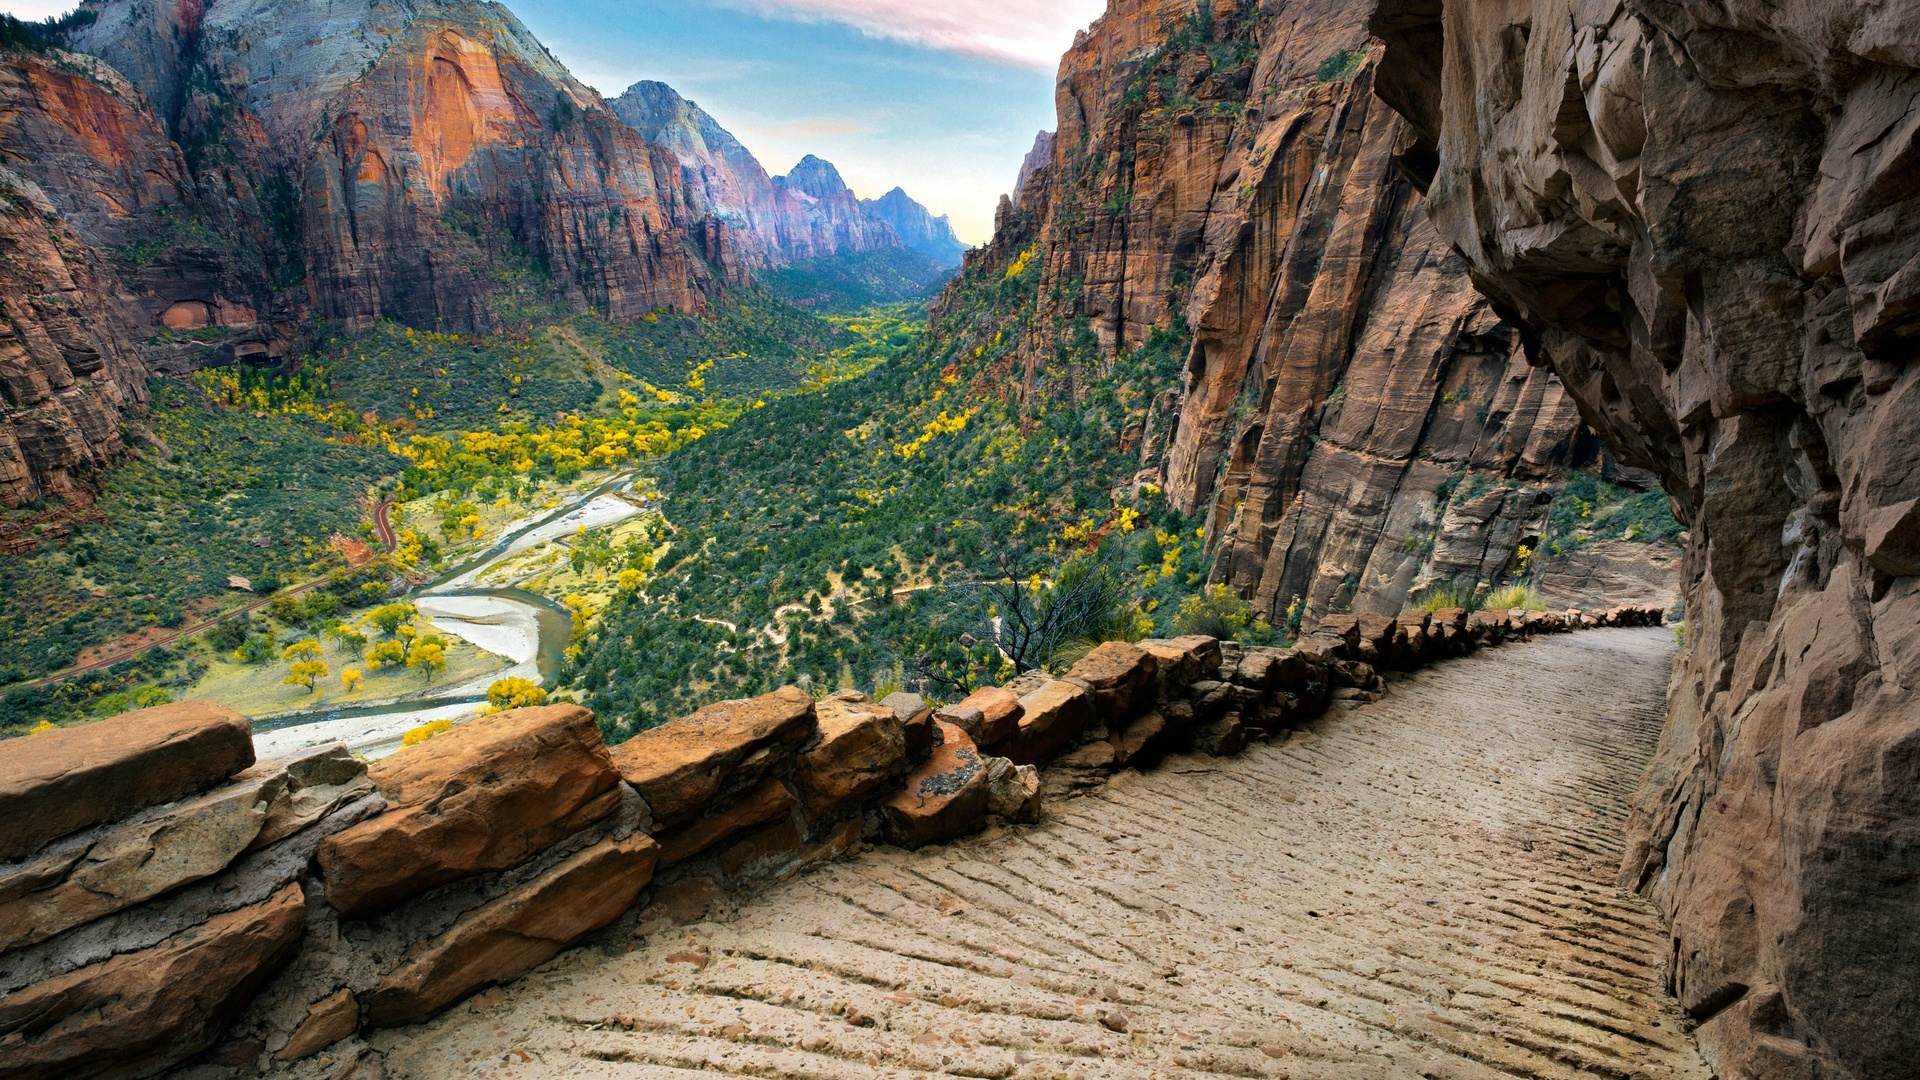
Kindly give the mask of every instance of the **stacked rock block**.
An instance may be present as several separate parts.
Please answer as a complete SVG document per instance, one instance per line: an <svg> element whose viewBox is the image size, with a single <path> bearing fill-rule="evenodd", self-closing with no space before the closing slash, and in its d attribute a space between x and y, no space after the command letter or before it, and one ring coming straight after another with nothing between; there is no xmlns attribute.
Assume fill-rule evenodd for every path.
<svg viewBox="0 0 1920 1080"><path fill-rule="evenodd" d="M997 821L1036 822L1045 795L1069 795L1176 749L1230 756L1253 740L1385 692L1384 675L1537 633L1659 623L1658 609L1585 612L1444 612L1329 618L1292 648L1245 647L1204 637L1101 644L1058 678L1035 671L935 711L911 693L876 702L847 690L818 701L796 688L709 706L608 750L589 711L565 704L485 716L369 766L336 746L256 765L247 722L213 703L188 702L7 742L0 758L0 1078L7 1080L161 1075L377 1077L380 1063L364 1037L374 1029L421 1021L487 987L514 979L597 932L610 947L677 890L704 899L881 842L913 847L953 840Z"/></svg>

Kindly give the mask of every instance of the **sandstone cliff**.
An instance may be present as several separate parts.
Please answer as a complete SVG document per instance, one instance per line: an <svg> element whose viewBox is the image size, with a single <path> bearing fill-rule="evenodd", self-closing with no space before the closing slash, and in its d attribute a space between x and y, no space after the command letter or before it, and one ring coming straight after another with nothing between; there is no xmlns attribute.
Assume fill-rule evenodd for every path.
<svg viewBox="0 0 1920 1080"><path fill-rule="evenodd" d="M672 153L647 144L545 51L506 9L496 4L379 2L348 9L312 0L232 0L152 4L123 0L95 0L96 20L71 34L72 46L107 60L152 102L163 134L184 150L186 183L206 206L232 209L200 217L233 248L263 264L246 306L300 309L353 327L390 317L416 326L485 329L502 278L532 270L573 306L620 316L701 308L713 278L740 275L728 230L686 199ZM276 297L267 279L303 286L292 297ZM161 285L177 293L208 291L161 275ZM216 310L213 297L176 296Z"/></svg>
<svg viewBox="0 0 1920 1080"><path fill-rule="evenodd" d="M1667 729L1640 796L1622 881L1655 896L1672 919L1672 984L1724 1077L1888 1077L1910 1075L1920 1052L1920 922L1912 882L1920 863L1920 711L1914 698L1920 655L1920 371L1911 361L1920 331L1920 10L1909 4L1680 4L1649 0L1379 0L1373 26L1388 44L1378 87L1415 130L1404 157L1428 188L1430 215L1500 312L1524 327L1531 353L1558 372L1586 417L1632 464L1656 471L1688 524L1686 653L1674 676Z"/></svg>
<svg viewBox="0 0 1920 1080"><path fill-rule="evenodd" d="M663 83L642 81L628 88L620 97L609 100L611 111L649 143L669 149L680 161L682 186L698 210L726 222L743 238L755 265L775 265L826 253L815 251L813 231L805 206L776 185L756 157L710 115Z"/></svg>
<svg viewBox="0 0 1920 1080"><path fill-rule="evenodd" d="M147 402L146 371L131 343L113 272L63 220L40 187L10 169L0 168L0 506L18 508L51 493L85 499L77 472L107 464L125 451L121 426Z"/></svg>
<svg viewBox="0 0 1920 1080"><path fill-rule="evenodd" d="M1430 225L1395 156L1408 127L1374 97L1364 8L1322 0L1252 6L1117 0L1064 57L1057 86L1059 133L1039 139L1003 209L996 241L978 260L1007 265L1029 249L1045 261L1036 331L1025 347L1030 387L1082 320L1105 350L1136 349L1169 332L1188 341L1181 385L1160 394L1136 424L1142 467L1178 508L1205 514L1215 581L1231 584L1267 619L1311 620L1332 611L1397 612L1415 591L1446 586L1470 595L1477 586L1535 574L1551 507L1569 468L1601 465L1601 453L1554 374L1528 365L1517 333L1474 291L1467 266ZM1649 558L1638 567L1648 598L1667 596L1668 568ZM1570 602L1593 602L1592 574L1556 574Z"/></svg>

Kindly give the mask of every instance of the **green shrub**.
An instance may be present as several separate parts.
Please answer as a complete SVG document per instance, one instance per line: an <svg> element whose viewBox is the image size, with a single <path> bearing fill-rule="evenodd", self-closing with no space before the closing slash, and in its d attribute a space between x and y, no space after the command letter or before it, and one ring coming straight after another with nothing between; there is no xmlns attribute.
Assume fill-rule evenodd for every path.
<svg viewBox="0 0 1920 1080"><path fill-rule="evenodd" d="M1481 601L1481 607L1486 610L1496 611L1505 610L1544 610L1544 606L1530 586L1516 584L1492 591Z"/></svg>
<svg viewBox="0 0 1920 1080"><path fill-rule="evenodd" d="M1428 586L1408 603L1411 610L1431 613L1451 608L1476 610L1479 605L1472 590L1463 590L1457 583L1445 582Z"/></svg>
<svg viewBox="0 0 1920 1080"><path fill-rule="evenodd" d="M1183 601L1174 622L1177 633L1203 635L1225 640L1234 640L1253 623L1252 607L1226 584L1215 584Z"/></svg>
<svg viewBox="0 0 1920 1080"><path fill-rule="evenodd" d="M1315 82L1326 83L1348 79L1356 74L1365 61L1366 55L1364 50L1357 51L1341 49L1322 61L1315 73Z"/></svg>

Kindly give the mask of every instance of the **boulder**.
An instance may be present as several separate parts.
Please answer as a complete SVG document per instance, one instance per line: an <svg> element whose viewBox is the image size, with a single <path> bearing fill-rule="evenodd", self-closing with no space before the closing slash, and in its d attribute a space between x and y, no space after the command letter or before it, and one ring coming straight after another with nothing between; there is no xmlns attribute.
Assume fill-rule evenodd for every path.
<svg viewBox="0 0 1920 1080"><path fill-rule="evenodd" d="M1388 667L1401 667L1404 659L1398 654L1399 626L1397 619L1391 616L1364 614L1358 617L1358 628L1363 649L1368 646L1375 650L1377 661L1372 661Z"/></svg>
<svg viewBox="0 0 1920 1080"><path fill-rule="evenodd" d="M938 721L961 729L978 745L984 744L983 733L985 726L985 715L980 709L963 704L946 706L934 712L934 718Z"/></svg>
<svg viewBox="0 0 1920 1080"><path fill-rule="evenodd" d="M995 746L1016 735L1024 710L1017 695L1005 688L989 686L976 690L960 702L960 706L978 709L982 715L981 728L978 744L984 747Z"/></svg>
<svg viewBox="0 0 1920 1080"><path fill-rule="evenodd" d="M934 714L931 710L922 710L904 722L903 731L907 759L910 767L916 767L925 762L936 745L939 733Z"/></svg>
<svg viewBox="0 0 1920 1080"><path fill-rule="evenodd" d="M818 842L809 842L789 816L737 840L717 855L717 864L731 882L738 882L781 877L810 864L839 858L854 850L860 841L863 821L857 816L834 825Z"/></svg>
<svg viewBox="0 0 1920 1080"><path fill-rule="evenodd" d="M200 793L229 779L255 762L251 730L245 718L213 702L190 701L137 711L75 727L58 729L7 741L5 754L0 754L0 861L15 860L34 853L51 841L87 827L124 818L144 808Z"/></svg>
<svg viewBox="0 0 1920 1080"><path fill-rule="evenodd" d="M1195 731L1195 745L1212 756L1223 757L1236 755L1244 749L1247 743L1247 734L1239 714L1229 712L1217 718L1202 723Z"/></svg>
<svg viewBox="0 0 1920 1080"><path fill-rule="evenodd" d="M974 743L958 728L942 723L939 727L942 740L925 763L908 775L904 788L886 800L880 807L889 841L909 849L949 840L979 829L987 811L990 790L986 766Z"/></svg>
<svg viewBox="0 0 1920 1080"><path fill-rule="evenodd" d="M1473 612L1468 616L1467 630L1476 643L1486 645L1498 644L1506 638L1511 630L1511 620L1507 612L1482 610Z"/></svg>
<svg viewBox="0 0 1920 1080"><path fill-rule="evenodd" d="M927 702L918 694L903 691L890 694L881 700L880 704L890 709L903 724L922 712L928 711Z"/></svg>
<svg viewBox="0 0 1920 1080"><path fill-rule="evenodd" d="M1186 700L1191 704L1196 722L1203 723L1210 722L1224 713L1232 702L1234 689L1230 684L1212 680L1200 680L1187 689Z"/></svg>
<svg viewBox="0 0 1920 1080"><path fill-rule="evenodd" d="M1071 772L1109 774L1119 765L1115 745L1106 739L1095 739L1063 753L1049 763L1048 772Z"/></svg>
<svg viewBox="0 0 1920 1080"><path fill-rule="evenodd" d="M269 899L211 919L151 947L120 955L22 989L0 999L0 1067L9 1080L56 1080L151 1073L177 1063L213 1044L263 984L293 958L305 928L305 902L299 885L290 883Z"/></svg>
<svg viewBox="0 0 1920 1080"><path fill-rule="evenodd" d="M791 789L782 781L769 777L755 787L725 800L704 815L659 834L660 845L659 866L665 868L693 856L732 836L790 814L797 801Z"/></svg>
<svg viewBox="0 0 1920 1080"><path fill-rule="evenodd" d="M1166 716L1161 711L1151 711L1135 719L1124 728L1111 736L1110 741L1114 749L1116 764L1127 765L1170 727Z"/></svg>
<svg viewBox="0 0 1920 1080"><path fill-rule="evenodd" d="M472 874L506 869L521 863L561 839L612 813L620 803L619 775L609 757L592 713L578 706L556 705L505 712L476 719L373 764L369 776L390 807L388 811L325 839L317 857L329 902L346 918L368 917L435 886Z"/></svg>
<svg viewBox="0 0 1920 1080"><path fill-rule="evenodd" d="M358 1030L360 1017L359 1006L351 990L343 988L310 1007L306 1017L283 1048L274 1053L278 1060L295 1060L310 1056L353 1034Z"/></svg>
<svg viewBox="0 0 1920 1080"><path fill-rule="evenodd" d="M1347 614L1325 616L1315 628L1310 636L1320 636L1338 639L1349 647L1357 648L1363 639L1359 616Z"/></svg>
<svg viewBox="0 0 1920 1080"><path fill-rule="evenodd" d="M689 716L641 733L615 749L613 759L622 776L645 798L657 823L666 827L699 815L722 791L749 788L814 734L816 702L806 692L790 686L756 698L726 701L704 707Z"/></svg>
<svg viewBox="0 0 1920 1080"><path fill-rule="evenodd" d="M1082 680L1092 688L1097 716L1116 722L1131 718L1139 710L1152 704L1152 692L1159 664L1153 654L1133 644L1111 640L1099 645L1072 666L1067 677L1074 680Z"/></svg>
<svg viewBox="0 0 1920 1080"><path fill-rule="evenodd" d="M825 815L881 790L908 770L905 724L898 712L907 710L909 718L925 710L923 706L909 710L892 709L885 704L855 703L828 700L816 706L817 737L800 752L796 774L802 799L810 817Z"/></svg>
<svg viewBox="0 0 1920 1080"><path fill-rule="evenodd" d="M286 783L284 795L269 803L266 821L250 848L257 849L277 842L306 828L341 806L374 790L366 763L354 757L345 745L336 743L311 749L289 757L258 764L235 777L241 781L274 773L284 775Z"/></svg>
<svg viewBox="0 0 1920 1080"><path fill-rule="evenodd" d="M1048 680L1020 698L1022 714L1016 735L1007 747L1005 755L1018 764L1033 764L1041 762L1071 743L1094 720L1093 697L1083 687L1061 680Z"/></svg>
<svg viewBox="0 0 1920 1080"><path fill-rule="evenodd" d="M1038 769L1031 765L1016 765L1007 758L987 758L988 812L1010 822L1021 823L1036 823L1042 814L1041 781Z"/></svg>
<svg viewBox="0 0 1920 1080"><path fill-rule="evenodd" d="M0 871L0 952L42 941L62 932L220 872L252 846L268 819L268 807L286 795L285 773L269 773L145 815L134 823L112 828L86 844L56 846L56 850L23 867Z"/></svg>
<svg viewBox="0 0 1920 1080"><path fill-rule="evenodd" d="M613 920L628 908L651 880L660 848L651 838L637 832L624 839L610 837L571 856L541 876L461 916L449 929L427 943L381 981L368 1000L367 1022L375 1028L417 1022L484 987L514 979Z"/></svg>
<svg viewBox="0 0 1920 1080"><path fill-rule="evenodd" d="M1296 641L1292 647L1295 651L1324 665L1334 660L1344 658L1353 651L1345 638L1332 635L1316 634L1308 635Z"/></svg>

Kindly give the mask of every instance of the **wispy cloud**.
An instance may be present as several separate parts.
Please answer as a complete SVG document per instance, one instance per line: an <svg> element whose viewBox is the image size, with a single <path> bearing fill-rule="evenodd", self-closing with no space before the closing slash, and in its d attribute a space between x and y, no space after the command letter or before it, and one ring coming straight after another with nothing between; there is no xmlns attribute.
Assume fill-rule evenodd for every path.
<svg viewBox="0 0 1920 1080"><path fill-rule="evenodd" d="M869 34L926 47L1051 70L1076 33L1106 10L1105 0L714 0L718 5L770 16L842 23Z"/></svg>
<svg viewBox="0 0 1920 1080"><path fill-rule="evenodd" d="M78 7L78 0L7 0L0 3L0 11L28 21L32 21L61 16Z"/></svg>

